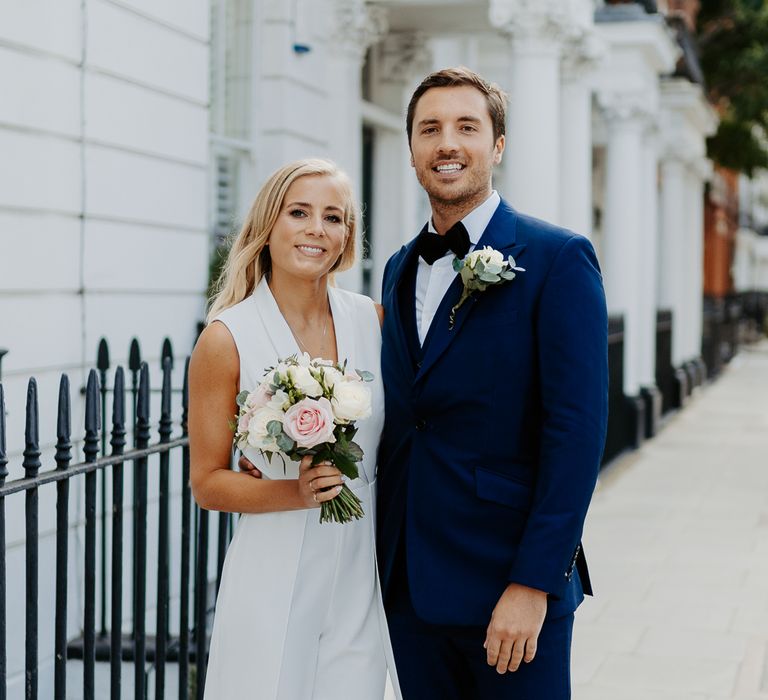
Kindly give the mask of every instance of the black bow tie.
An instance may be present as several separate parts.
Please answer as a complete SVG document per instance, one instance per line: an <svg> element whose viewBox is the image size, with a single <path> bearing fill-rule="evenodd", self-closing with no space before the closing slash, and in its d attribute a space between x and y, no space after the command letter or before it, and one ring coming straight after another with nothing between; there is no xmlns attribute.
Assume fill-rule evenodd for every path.
<svg viewBox="0 0 768 700"><path fill-rule="evenodd" d="M417 249L420 256L430 265L443 256L450 250L460 259L464 258L469 251L470 241L468 232L460 220L442 236L431 232L426 228L421 232L417 241Z"/></svg>

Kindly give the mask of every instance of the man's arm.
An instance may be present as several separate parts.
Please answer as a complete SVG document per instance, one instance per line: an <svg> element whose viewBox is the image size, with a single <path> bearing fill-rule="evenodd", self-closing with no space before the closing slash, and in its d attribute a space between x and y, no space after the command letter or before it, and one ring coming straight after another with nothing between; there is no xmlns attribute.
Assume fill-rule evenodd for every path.
<svg viewBox="0 0 768 700"><path fill-rule="evenodd" d="M529 662L535 657L537 640L547 611L547 594L562 596L568 585L573 554L580 540L587 508L594 488L603 447L607 418L607 314L601 276L594 252L588 239L573 237L562 246L553 263L542 292L537 321L537 333L543 416L542 441L534 501L510 576L510 582L493 611L486 638L487 661L500 672L516 671L522 661Z"/></svg>
<svg viewBox="0 0 768 700"><path fill-rule="evenodd" d="M558 598L563 596L569 584L573 557L581 538L585 516L595 486L605 439L608 406L607 313L601 275L593 247L585 237L574 236L564 244L555 259L542 289L536 331L537 336L543 422L536 485L532 506L509 578L513 582L544 591Z"/></svg>

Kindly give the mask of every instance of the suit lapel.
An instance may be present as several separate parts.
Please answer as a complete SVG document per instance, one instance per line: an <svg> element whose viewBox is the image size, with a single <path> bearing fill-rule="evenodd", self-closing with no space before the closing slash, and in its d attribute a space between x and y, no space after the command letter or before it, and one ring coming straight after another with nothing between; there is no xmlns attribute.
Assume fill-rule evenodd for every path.
<svg viewBox="0 0 768 700"><path fill-rule="evenodd" d="M406 245L405 251L397 267L393 272L393 277L391 302L391 309L397 336L398 352L404 365L412 372L414 368L416 357L419 351L415 320L415 269L417 261L415 239Z"/></svg>
<svg viewBox="0 0 768 700"><path fill-rule="evenodd" d="M439 306L429 330L423 348L424 353L421 366L415 380L417 382L424 376L459 334L464 323L483 293L479 292L472 294L457 311L453 328L449 329L450 310L459 301L463 287L460 275L457 274ZM516 259L521 255L526 247L525 243L517 243L516 238L517 213L502 199L497 209L477 244L475 250L488 246L502 252L507 259L510 255Z"/></svg>

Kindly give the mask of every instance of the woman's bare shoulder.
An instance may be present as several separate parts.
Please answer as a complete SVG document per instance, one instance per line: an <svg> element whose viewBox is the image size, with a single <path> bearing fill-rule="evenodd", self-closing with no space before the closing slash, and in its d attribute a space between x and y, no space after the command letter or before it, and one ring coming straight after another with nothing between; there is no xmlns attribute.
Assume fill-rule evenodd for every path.
<svg viewBox="0 0 768 700"><path fill-rule="evenodd" d="M219 321L213 321L203 330L196 343L191 360L192 366L209 368L216 367L220 369L230 369L234 372L239 373L239 354L233 337L227 326Z"/></svg>

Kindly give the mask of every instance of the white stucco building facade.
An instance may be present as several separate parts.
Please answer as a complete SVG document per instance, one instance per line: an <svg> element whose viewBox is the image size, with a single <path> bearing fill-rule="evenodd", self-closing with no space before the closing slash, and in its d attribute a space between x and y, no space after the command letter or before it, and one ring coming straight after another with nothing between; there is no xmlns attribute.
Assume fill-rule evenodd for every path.
<svg viewBox="0 0 768 700"><path fill-rule="evenodd" d="M411 92L426 72L463 63L499 84L510 94L505 155L494 184L517 209L568 227L593 239L603 270L610 312L624 319L624 393L650 415L658 411L655 358L656 310L673 310L672 358L676 367L700 358L704 188L710 171L704 142L717 123L699 85L672 75L681 52L662 15L649 14L638 4L605 7L594 0L169 0L37 0L0 6L0 313L0 347L9 350L1 365L8 412L9 480L20 476L26 382L34 374L40 386L44 469L48 468L55 435L55 398L60 372L68 372L75 390L73 424L82 427L83 409L77 393L94 361L99 337L108 338L113 365L126 363L130 338L138 337L157 386L161 340L170 337L179 360L190 351L203 316L212 245L239 225L263 179L287 161L306 156L332 157L350 173L365 207L367 259L340 278L341 285L377 296L387 257L419 231L430 211L409 164L404 114ZM764 239L746 232L740 277L767 274ZM22 563L22 510L9 511L9 556ZM9 676L21 689L22 645L9 658ZM49 638L41 633L41 668L51 663ZM48 510L40 529L52 533L53 517ZM180 385L183 362L176 361L174 384ZM23 582L17 582L7 597L23 595ZM72 506L74 519L82 518L82 503ZM82 565L75 543L73 571Z"/></svg>

